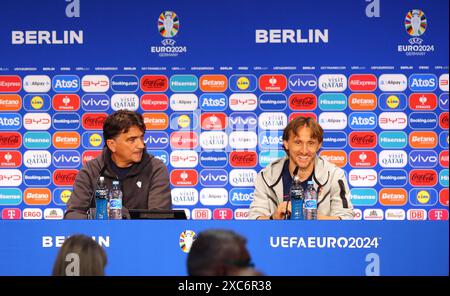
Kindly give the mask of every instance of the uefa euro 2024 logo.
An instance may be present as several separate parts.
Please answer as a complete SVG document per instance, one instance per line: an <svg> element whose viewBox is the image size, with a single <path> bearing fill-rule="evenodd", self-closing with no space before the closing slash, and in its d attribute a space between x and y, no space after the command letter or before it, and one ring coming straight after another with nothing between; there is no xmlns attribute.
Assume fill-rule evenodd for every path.
<svg viewBox="0 0 450 296"><path fill-rule="evenodd" d="M408 34L414 37L416 37L420 36L425 32L427 25L427 20L425 15L424 12L418 9L415 9L408 12L405 18L405 28Z"/></svg>
<svg viewBox="0 0 450 296"><path fill-rule="evenodd" d="M161 42L162 46L151 46L151 52L157 54L161 57L175 57L183 53L187 52L187 46L175 46L176 41L173 38L178 34L180 27L180 22L178 16L175 12L171 11L164 11L159 15L158 20L158 30L160 34L164 38Z"/></svg>

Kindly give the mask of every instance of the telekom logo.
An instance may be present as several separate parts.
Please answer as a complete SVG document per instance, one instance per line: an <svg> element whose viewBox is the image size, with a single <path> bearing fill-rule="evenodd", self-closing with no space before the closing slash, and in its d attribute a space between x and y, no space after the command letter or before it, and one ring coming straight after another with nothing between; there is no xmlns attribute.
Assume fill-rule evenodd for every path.
<svg viewBox="0 0 450 296"><path fill-rule="evenodd" d="M6 208L2 210L2 219L5 220L11 220L20 219L21 217L21 213L20 209L12 208Z"/></svg>

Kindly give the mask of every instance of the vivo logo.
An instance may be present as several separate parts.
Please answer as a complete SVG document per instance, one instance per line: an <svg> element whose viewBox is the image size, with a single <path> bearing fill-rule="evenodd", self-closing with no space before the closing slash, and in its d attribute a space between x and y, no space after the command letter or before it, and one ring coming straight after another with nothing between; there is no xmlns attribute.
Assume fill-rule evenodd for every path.
<svg viewBox="0 0 450 296"><path fill-rule="evenodd" d="M289 77L288 84L289 89L293 92L312 92L316 90L317 86L317 78L315 75L309 74L294 74Z"/></svg>
<svg viewBox="0 0 450 296"><path fill-rule="evenodd" d="M228 176L227 171L226 171L222 169L205 169L200 172L200 184L207 187L221 186L225 186L228 182Z"/></svg>
<svg viewBox="0 0 450 296"><path fill-rule="evenodd" d="M256 115L252 113L248 113L240 112L238 113L233 113L228 117L229 125L233 130L252 130L256 129L258 122Z"/></svg>
<svg viewBox="0 0 450 296"><path fill-rule="evenodd" d="M88 111L104 111L108 110L110 105L110 101L108 95L104 94L87 94L82 97L82 103L81 101L82 108L83 110Z"/></svg>
<svg viewBox="0 0 450 296"><path fill-rule="evenodd" d="M144 137L144 142L146 145L147 149L163 149L167 147L169 143L169 137L167 133L165 132L155 131L151 131L153 132L145 132Z"/></svg>
<svg viewBox="0 0 450 296"><path fill-rule="evenodd" d="M418 168L431 168L436 167L436 166L438 162L438 156L436 152L432 150L414 150L409 153L409 163L411 167Z"/></svg>
<svg viewBox="0 0 450 296"><path fill-rule="evenodd" d="M78 168L81 163L81 157L79 152L75 150L58 150L53 153L53 165L58 168Z"/></svg>

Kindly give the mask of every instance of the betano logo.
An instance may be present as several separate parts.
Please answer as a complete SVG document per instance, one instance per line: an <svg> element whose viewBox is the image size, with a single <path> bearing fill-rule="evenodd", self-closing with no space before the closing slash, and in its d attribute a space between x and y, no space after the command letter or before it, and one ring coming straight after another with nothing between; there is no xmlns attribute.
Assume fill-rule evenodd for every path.
<svg viewBox="0 0 450 296"><path fill-rule="evenodd" d="M80 145L80 135L76 132L55 132L53 135L52 140L53 146L58 149L75 149L79 147Z"/></svg>
<svg viewBox="0 0 450 296"><path fill-rule="evenodd" d="M384 188L380 190L379 195L379 203L385 206L402 206L406 204L408 199L407 191L401 188Z"/></svg>
<svg viewBox="0 0 450 296"><path fill-rule="evenodd" d="M25 204L30 205L46 205L50 204L51 200L51 193L49 189L45 188L27 188L24 192L24 200Z"/></svg>
<svg viewBox="0 0 450 296"><path fill-rule="evenodd" d="M21 109L22 105L22 100L20 96L21 95L13 94L0 94L0 111L17 111Z"/></svg>
<svg viewBox="0 0 450 296"><path fill-rule="evenodd" d="M200 84L200 89L204 92L224 92L227 90L228 86L228 81L226 76L224 75L204 75L199 78Z"/></svg>
<svg viewBox="0 0 450 296"><path fill-rule="evenodd" d="M320 156L326 160L334 164L339 167L345 167L347 163L347 155L345 151L337 150L323 150L320 152Z"/></svg>
<svg viewBox="0 0 450 296"><path fill-rule="evenodd" d="M369 93L354 93L349 96L348 101L348 102L350 109L357 111L357 110L368 111L375 110L377 106L377 98L375 94Z"/></svg>
<svg viewBox="0 0 450 296"><path fill-rule="evenodd" d="M147 130L164 130L168 128L169 124L169 119L167 114L163 113L144 113L143 115L144 123L146 127Z"/></svg>
<svg viewBox="0 0 450 296"><path fill-rule="evenodd" d="M431 149L436 147L437 145L438 138L436 133L431 131L414 131L409 134L409 144L412 148L425 149Z"/></svg>

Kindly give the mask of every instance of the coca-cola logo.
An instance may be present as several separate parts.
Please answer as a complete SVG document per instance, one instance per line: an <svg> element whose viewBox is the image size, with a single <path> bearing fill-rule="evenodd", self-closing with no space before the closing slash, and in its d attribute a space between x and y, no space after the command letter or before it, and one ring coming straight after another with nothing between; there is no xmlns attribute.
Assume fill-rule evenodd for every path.
<svg viewBox="0 0 450 296"><path fill-rule="evenodd" d="M53 177L53 181L55 185L60 186L73 185L78 172L77 170L55 170Z"/></svg>
<svg viewBox="0 0 450 296"><path fill-rule="evenodd" d="M449 113L447 112L440 114L440 126L445 129L448 129L449 127Z"/></svg>
<svg viewBox="0 0 450 296"><path fill-rule="evenodd" d="M350 139L350 146L353 148L362 148L360 147L368 148L372 148L376 146L377 142L377 137L375 133L371 132L352 132L349 137Z"/></svg>
<svg viewBox="0 0 450 296"><path fill-rule="evenodd" d="M258 158L256 152L252 151L232 151L230 155L230 162L231 166L236 167L252 167L256 166Z"/></svg>
<svg viewBox="0 0 450 296"><path fill-rule="evenodd" d="M84 114L82 118L82 122L83 128L88 129L102 129L105 121L107 117L107 114L99 113L87 113L89 114Z"/></svg>
<svg viewBox="0 0 450 296"><path fill-rule="evenodd" d="M166 81L163 79L156 79L154 80L146 79L143 81L143 85L148 88L160 88L165 86Z"/></svg>
<svg viewBox="0 0 450 296"><path fill-rule="evenodd" d="M355 135L351 138L351 140L352 142L358 144L370 144L374 142L374 136L370 135L361 136Z"/></svg>
<svg viewBox="0 0 450 296"><path fill-rule="evenodd" d="M292 94L289 99L290 107L291 109L296 110L312 110L316 108L317 103L317 99L315 95L313 94Z"/></svg>
<svg viewBox="0 0 450 296"><path fill-rule="evenodd" d="M19 148L22 144L22 138L20 134L15 132L13 133L0 133L0 144L1 148Z"/></svg>
<svg viewBox="0 0 450 296"><path fill-rule="evenodd" d="M162 75L146 75L141 78L141 88L143 91L147 91L151 92L160 91L162 92L167 90L168 88L168 79L166 76Z"/></svg>
<svg viewBox="0 0 450 296"><path fill-rule="evenodd" d="M437 174L435 171L431 170L412 170L410 174L410 181L411 185L416 186L433 186L437 184Z"/></svg>

